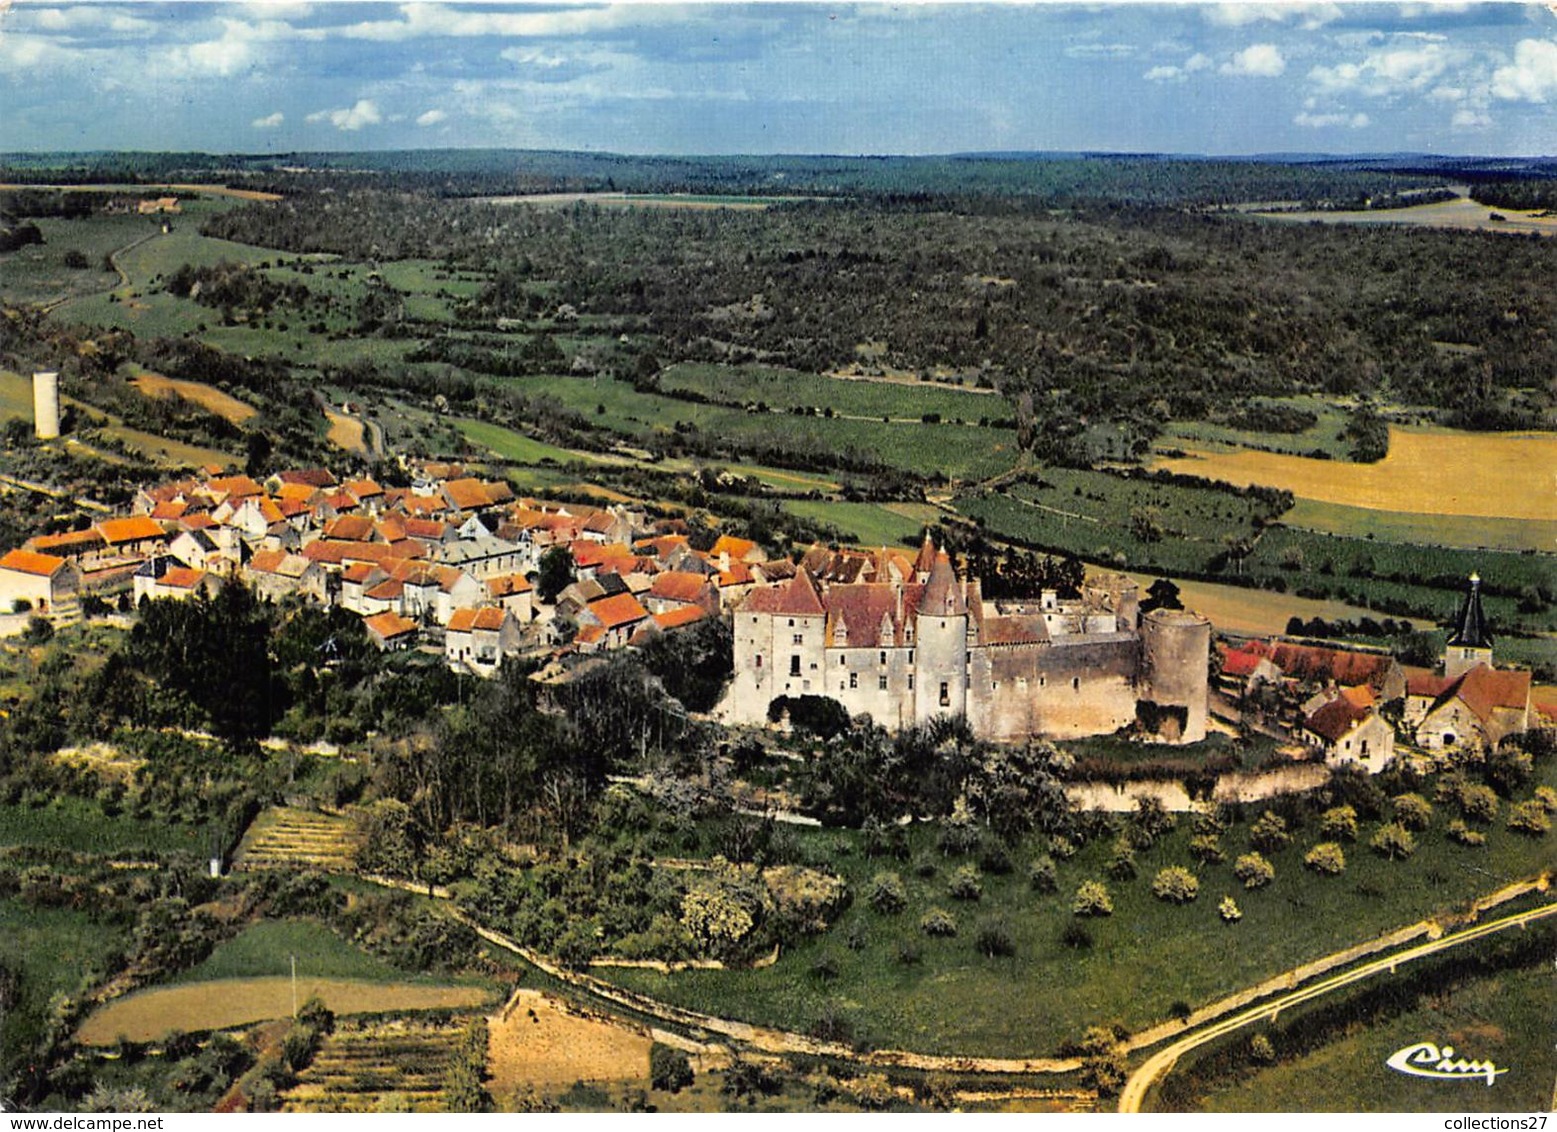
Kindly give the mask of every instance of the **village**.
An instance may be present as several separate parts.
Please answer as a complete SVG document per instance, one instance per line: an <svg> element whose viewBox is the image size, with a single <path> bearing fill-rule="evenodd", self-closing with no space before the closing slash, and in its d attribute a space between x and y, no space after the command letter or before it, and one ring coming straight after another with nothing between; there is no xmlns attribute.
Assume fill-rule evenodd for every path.
<svg viewBox="0 0 1557 1132"><path fill-rule="evenodd" d="M446 462L401 460L408 486L385 488L370 478L339 479L324 467L283 471L261 480L213 467L198 476L145 485L126 514L76 530L34 537L0 556L0 609L76 619L86 599L127 612L143 601L209 598L222 584L242 583L264 602L302 601L356 613L377 649L440 654L452 671L492 678L506 661L526 661L555 681L591 654L643 647L650 639L721 617L734 628L733 672L715 717L735 724L787 723L786 702L824 696L895 730L943 716L963 717L981 738L1005 742L1119 734L1150 742L1189 746L1206 739L1208 724L1263 732L1287 744L1292 758L1382 771L1400 742L1423 751L1488 750L1540 722L1528 670L1496 668L1478 577L1471 576L1438 668L1404 666L1387 653L1275 639L1216 638L1207 619L1121 575L1092 571L1078 593L1040 592L1022 600L989 600L926 535L918 550L810 547L778 554L750 540L705 530L696 547L688 523L621 502L599 507L516 497L510 485ZM59 432L51 374L35 376L37 432L50 439Z"/></svg>

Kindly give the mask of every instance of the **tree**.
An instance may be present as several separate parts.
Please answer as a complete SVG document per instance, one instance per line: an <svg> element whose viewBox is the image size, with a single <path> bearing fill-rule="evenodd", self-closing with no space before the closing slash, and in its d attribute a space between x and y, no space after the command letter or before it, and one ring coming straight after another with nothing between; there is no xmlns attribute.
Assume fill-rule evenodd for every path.
<svg viewBox="0 0 1557 1132"><path fill-rule="evenodd" d="M1291 837L1285 820L1268 810L1251 826L1249 838L1251 846L1263 852L1269 852L1281 848L1290 842Z"/></svg>
<svg viewBox="0 0 1557 1132"><path fill-rule="evenodd" d="M546 551L539 560L536 590L539 600L548 604L554 603L561 591L574 581L574 561L568 549L562 546L554 546Z"/></svg>
<svg viewBox="0 0 1557 1132"><path fill-rule="evenodd" d="M1180 588L1169 579L1159 578L1152 583L1147 592L1147 598L1139 607L1143 614L1157 609L1180 610L1184 608L1180 595Z"/></svg>
<svg viewBox="0 0 1557 1132"><path fill-rule="evenodd" d="M1499 806L1499 798L1491 787L1477 784L1461 786L1458 792L1458 802L1464 817L1483 824L1489 824L1495 819Z"/></svg>
<svg viewBox="0 0 1557 1132"><path fill-rule="evenodd" d="M1082 1081L1103 1096L1114 1096L1127 1080L1125 1054L1117 1034L1110 1028L1094 1027L1087 1030L1080 1044L1082 1056Z"/></svg>
<svg viewBox="0 0 1557 1132"><path fill-rule="evenodd" d="M690 1060L684 1051L656 1042L651 1046L650 1055L651 1088L676 1093L693 1084L694 1076Z"/></svg>
<svg viewBox="0 0 1557 1132"><path fill-rule="evenodd" d="M1243 914L1231 896L1224 896L1218 906L1218 914L1224 922L1233 923L1241 920Z"/></svg>
<svg viewBox="0 0 1557 1132"><path fill-rule="evenodd" d="M1323 836L1336 840L1356 841L1358 833L1358 818L1356 810L1352 806L1344 805L1325 810L1320 819L1320 831Z"/></svg>
<svg viewBox="0 0 1557 1132"><path fill-rule="evenodd" d="M1275 867L1260 853L1252 852L1238 857L1234 865L1234 875L1244 883L1246 889L1252 889L1264 886L1275 878Z"/></svg>
<svg viewBox="0 0 1557 1132"><path fill-rule="evenodd" d="M892 872L883 872L875 875L866 898L871 907L883 915L891 915L902 911L907 905L907 893L900 876Z"/></svg>
<svg viewBox="0 0 1557 1132"><path fill-rule="evenodd" d="M1032 862L1029 871L1029 882L1034 892L1051 893L1058 891L1057 871L1054 861L1048 857L1042 857Z"/></svg>
<svg viewBox="0 0 1557 1132"><path fill-rule="evenodd" d="M1388 859L1393 860L1411 856L1417 846L1411 833L1402 823L1394 822L1380 826L1370 841L1370 847L1376 852Z"/></svg>
<svg viewBox="0 0 1557 1132"><path fill-rule="evenodd" d="M1315 845L1304 858L1305 866L1324 875L1339 875L1346 867L1344 853L1340 845L1334 842L1326 842Z"/></svg>
<svg viewBox="0 0 1557 1132"><path fill-rule="evenodd" d="M1178 904L1184 904L1194 901L1198 895L1199 885L1198 878L1187 869L1173 865L1159 871L1153 881L1152 889L1154 896L1167 902Z"/></svg>
<svg viewBox="0 0 1557 1132"><path fill-rule="evenodd" d="M1111 895L1108 889L1102 882L1089 880L1082 883L1078 888L1072 902L1072 912L1076 917L1101 917L1111 915L1113 910Z"/></svg>
<svg viewBox="0 0 1557 1132"><path fill-rule="evenodd" d="M1507 820L1507 826L1510 830L1534 837L1542 837L1551 829L1551 822L1541 802L1534 799L1511 805Z"/></svg>
<svg viewBox="0 0 1557 1132"><path fill-rule="evenodd" d="M919 926L925 934L934 937L948 937L957 935L958 927L956 919L948 910L937 907L932 907L921 918Z"/></svg>
<svg viewBox="0 0 1557 1132"><path fill-rule="evenodd" d="M956 869L948 885L949 894L956 899L968 901L978 901L982 895L982 885L977 865L965 864Z"/></svg>
<svg viewBox="0 0 1557 1132"><path fill-rule="evenodd" d="M1423 796L1413 793L1404 793L1392 799L1395 821L1407 830L1418 831L1426 829L1431 824L1432 806Z"/></svg>

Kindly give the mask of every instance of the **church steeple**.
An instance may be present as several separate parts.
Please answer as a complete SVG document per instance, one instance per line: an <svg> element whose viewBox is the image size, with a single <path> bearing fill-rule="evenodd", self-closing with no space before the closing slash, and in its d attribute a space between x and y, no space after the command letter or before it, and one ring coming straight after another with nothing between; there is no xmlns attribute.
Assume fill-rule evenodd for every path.
<svg viewBox="0 0 1557 1132"><path fill-rule="evenodd" d="M1446 677L1455 678L1482 664L1492 667L1493 661L1493 641L1482 606L1479 592L1480 578L1473 572L1469 579L1469 587L1447 641L1444 652L1444 673Z"/></svg>

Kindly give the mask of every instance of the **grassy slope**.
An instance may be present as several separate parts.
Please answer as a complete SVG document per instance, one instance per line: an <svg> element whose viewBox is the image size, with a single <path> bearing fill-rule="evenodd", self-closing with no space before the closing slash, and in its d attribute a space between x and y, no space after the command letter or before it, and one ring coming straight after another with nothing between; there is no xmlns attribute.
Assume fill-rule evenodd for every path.
<svg viewBox="0 0 1557 1132"><path fill-rule="evenodd" d="M1455 547L1483 547L1494 550L1522 551L1529 549L1551 552L1557 549L1557 521L1480 518L1371 510L1302 499L1282 519L1287 525L1323 533L1401 543Z"/></svg>
<svg viewBox="0 0 1557 1132"><path fill-rule="evenodd" d="M784 503L785 509L805 519L835 526L859 545L901 547L905 539L914 539L922 533L925 524L876 504L868 503L791 500Z"/></svg>
<svg viewBox="0 0 1557 1132"><path fill-rule="evenodd" d="M76 798L61 797L38 809L23 805L0 805L0 845L26 845L98 853L185 851L203 855L209 851L208 835L204 827L171 824L163 821L139 820L124 815L108 818L94 805Z"/></svg>
<svg viewBox="0 0 1557 1132"><path fill-rule="evenodd" d="M1302 856L1319 838L1313 830L1301 832L1291 847L1270 855L1278 876L1267 888L1247 893L1231 873L1231 860L1246 849L1247 827L1234 827L1223 839L1229 861L1206 868L1190 861L1182 828L1137 858L1141 875L1129 882L1108 881L1117 910L1111 918L1089 922L1095 945L1080 952L1061 945L1060 933L1072 919L1068 902L1081 880L1099 878L1110 846L1096 843L1059 867L1060 893L1048 897L1031 893L1024 873L1033 848L1011 854L1017 869L1010 877L984 877L984 900L973 905L949 899L945 884L959 861L942 859L920 830L915 851L933 858L939 874L927 880L914 875L911 867L837 852L855 845L852 834L809 834L848 877L857 900L831 932L791 948L772 969L679 973L617 972L617 981L696 1009L806 1031L831 1008L869 1042L930 1052L999 1055L1047 1055L1091 1025L1118 1021L1134 1031L1170 1017L1175 1003L1203 1004L1312 959L1447 908L1550 864L1552 840L1532 841L1494 826L1483 849L1468 849L1446 842L1441 832L1449 817L1440 806L1432 829L1420 836L1418 853L1403 862L1387 862L1365 849L1374 824L1365 822L1362 844L1347 847L1348 870L1339 878L1321 878L1302 868ZM1185 907L1167 906L1150 895L1151 876L1170 863L1188 866L1201 877L1201 898ZM893 918L876 915L862 899L874 872L899 870L909 891L909 910ZM1007 922L1018 951L1013 959L985 959L972 942L979 921L997 915ZM932 904L954 911L962 928L955 939L931 939L918 931L918 919ZM1224 925L1216 913L1221 895L1234 895L1245 915L1238 925ZM810 973L822 952L833 956L839 976L827 980ZM905 967L895 956L905 940L921 949L921 962ZM857 922L867 945L856 952L843 944ZM1557 767L1546 765L1545 781L1557 780Z"/></svg>
<svg viewBox="0 0 1557 1132"><path fill-rule="evenodd" d="M1380 1024L1349 1033L1313 1051L1252 1074L1246 1073L1205 1098L1204 1109L1218 1112L1305 1111L1435 1112L1450 1111L1541 1111L1549 1107L1552 1087L1551 1018L1553 975L1548 967L1502 972L1461 985ZM1489 1089L1484 1080L1441 1081L1412 1077L1386 1068L1385 1061L1392 1052L1419 1041L1453 1045L1461 1057L1491 1060L1507 1070Z"/></svg>
<svg viewBox="0 0 1557 1132"><path fill-rule="evenodd" d="M350 944L323 925L309 920L266 920L250 926L239 935L217 947L205 961L171 979L171 983L196 983L222 979L250 978L290 974L290 957L297 957L299 976L394 982L409 981L406 972L398 972L383 961Z"/></svg>

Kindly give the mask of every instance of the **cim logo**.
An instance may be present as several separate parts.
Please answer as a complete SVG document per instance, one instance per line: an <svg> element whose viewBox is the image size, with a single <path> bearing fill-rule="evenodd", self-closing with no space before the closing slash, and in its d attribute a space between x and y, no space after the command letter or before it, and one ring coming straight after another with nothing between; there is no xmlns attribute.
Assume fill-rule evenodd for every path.
<svg viewBox="0 0 1557 1132"><path fill-rule="evenodd" d="M1389 1068L1408 1075L1441 1080L1459 1080L1484 1078L1489 1087L1495 1083L1496 1077L1507 1072L1507 1068L1498 1068L1492 1061L1455 1058L1455 1048L1447 1045L1440 1047L1430 1042L1419 1042L1398 1050L1387 1059L1386 1064Z"/></svg>

